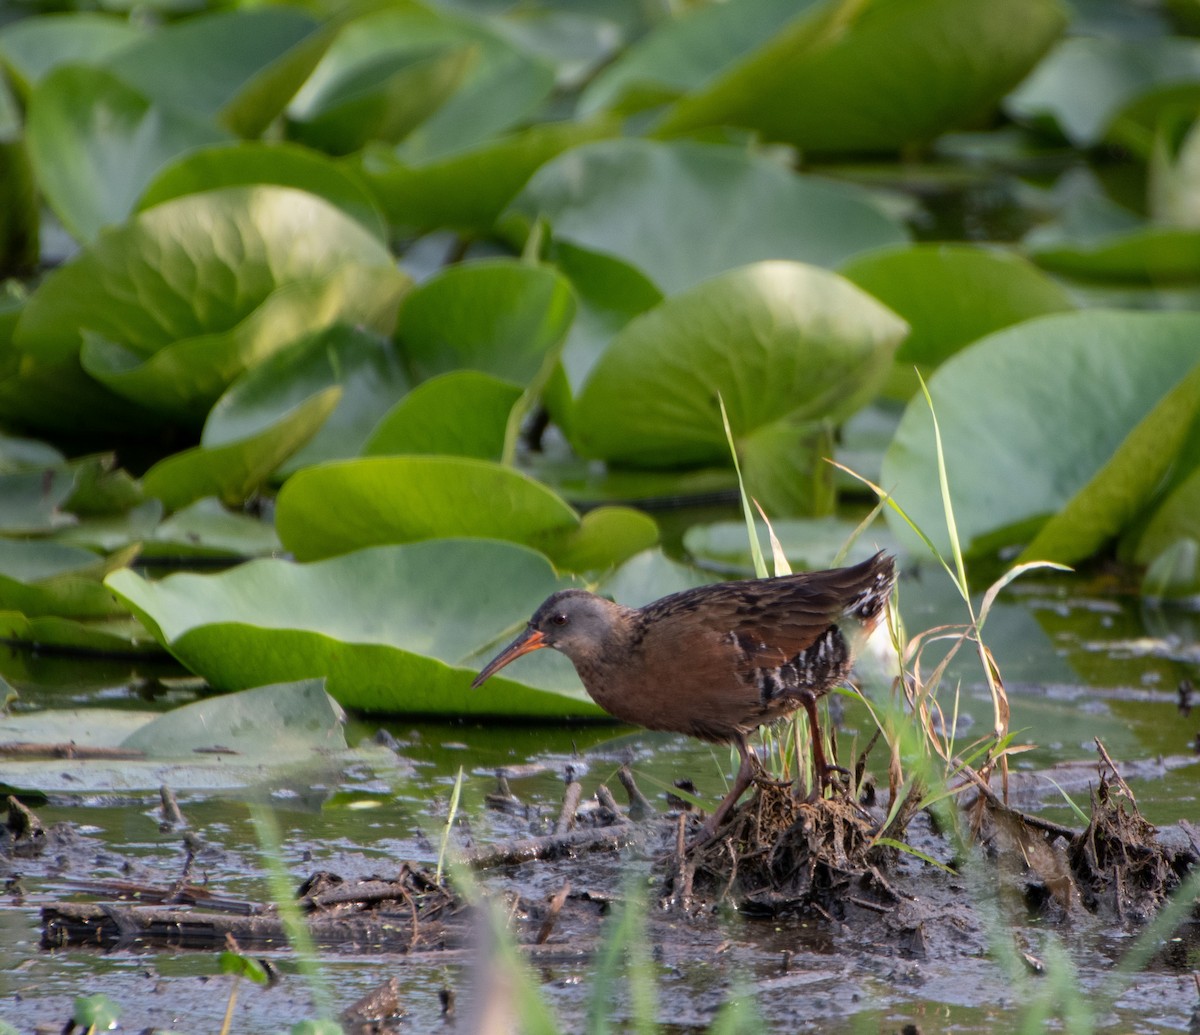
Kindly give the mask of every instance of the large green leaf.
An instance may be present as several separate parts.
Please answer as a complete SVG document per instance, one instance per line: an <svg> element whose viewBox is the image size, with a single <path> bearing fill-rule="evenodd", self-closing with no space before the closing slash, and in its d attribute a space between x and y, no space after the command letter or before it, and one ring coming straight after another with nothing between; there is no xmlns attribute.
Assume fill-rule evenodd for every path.
<svg viewBox="0 0 1200 1035"><path fill-rule="evenodd" d="M482 540L438 540L401 546L376 547L307 565L277 560L255 561L214 576L179 574L153 583L128 570L112 574L107 583L183 663L220 689L242 688L267 682L326 676L328 689L342 704L366 711L429 714L501 714L534 716L597 715L600 710L586 698L568 661L551 651L540 652L516 673L506 671L483 692L469 690L470 681L492 652L516 632L545 597L564 586L543 556L519 546Z"/></svg>
<svg viewBox="0 0 1200 1035"><path fill-rule="evenodd" d="M370 267L348 263L323 278L285 284L268 296L262 304L232 330L187 339L162 348L146 358L119 344L88 334L79 359L87 372L114 391L175 421L200 423L223 392L244 373L310 335L311 330L358 319L378 327L390 326L405 280L392 266Z"/></svg>
<svg viewBox="0 0 1200 1035"><path fill-rule="evenodd" d="M606 109L631 112L672 100L704 86L732 62L770 40L787 23L819 0L742 0L738 2L696 6L663 23L632 46L595 78L581 96L579 109L582 114Z"/></svg>
<svg viewBox="0 0 1200 1035"><path fill-rule="evenodd" d="M150 98L179 110L190 111L218 121L241 137L256 137L265 130L312 71L333 39L333 31L295 8L280 6L216 12L183 20L140 39L109 56L106 67Z"/></svg>
<svg viewBox="0 0 1200 1035"><path fill-rule="evenodd" d="M203 148L182 157L162 170L147 187L137 204L139 211L179 197L225 187L266 184L295 188L320 196L355 219L382 240L387 238L386 226L379 209L369 192L355 177L328 158L301 147L285 143L260 143L243 141L236 144Z"/></svg>
<svg viewBox="0 0 1200 1035"><path fill-rule="evenodd" d="M882 213L861 189L795 173L775 161L734 148L693 143L661 143L645 140L628 139L587 144L563 154L540 168L513 203L510 216L519 222L546 218L556 239L618 259L635 267L668 294L686 289L720 272L763 259L788 259L835 267L856 253L905 241L908 237L901 225Z"/></svg>
<svg viewBox="0 0 1200 1035"><path fill-rule="evenodd" d="M78 620L53 614L31 618L18 611L0 611L0 639L7 643L19 644L39 653L60 652L70 655L86 655L95 657L110 655L123 657L161 654L162 649L141 623L122 608L119 616L96 619Z"/></svg>
<svg viewBox="0 0 1200 1035"><path fill-rule="evenodd" d="M1029 250L1035 262L1049 270L1083 279L1154 285L1195 283L1200 277L1200 230L1146 225L1137 229L1116 233L1106 237L1052 241L1044 239L1030 243Z"/></svg>
<svg viewBox="0 0 1200 1035"><path fill-rule="evenodd" d="M62 362L78 353L87 335L107 341L136 356L147 357L175 342L230 330L251 315L275 290L297 281L320 282L346 265L395 272L389 253L371 233L321 198L293 189L266 186L229 188L178 198L142 213L126 225L106 233L39 284L22 313L14 336L17 345L46 363ZM373 308L369 300L348 295L341 307L356 316Z"/></svg>
<svg viewBox="0 0 1200 1035"><path fill-rule="evenodd" d="M300 560L319 559L378 544L399 543L454 536L502 539L534 546L562 565L585 562L588 569L610 566L653 544L658 536L652 522L639 515L593 513L584 521L568 504L543 485L524 474L498 464L468 458L432 456L394 456L331 463L303 469L287 480L277 499L276 524L282 543Z"/></svg>
<svg viewBox="0 0 1200 1035"><path fill-rule="evenodd" d="M1066 16L1056 0L920 0L831 0L805 11L763 45L722 73L715 81L684 96L669 109L655 128L660 134L674 134L708 126L735 125L752 129L768 139L785 141L810 152L890 149L930 140L946 130L979 120L1030 71L1063 30Z"/></svg>
<svg viewBox="0 0 1200 1035"><path fill-rule="evenodd" d="M669 299L629 323L597 363L578 400L573 422L578 446L585 455L641 466L723 463L729 455L717 398L723 397L735 437L741 442L779 421L795 424L843 419L874 395L908 326L898 317L845 279L816 267L784 262L764 262L738 269Z"/></svg>
<svg viewBox="0 0 1200 1035"><path fill-rule="evenodd" d="M839 555L858 529L858 521L843 518L825 518L772 520L771 528L794 571L829 569L839 562ZM704 567L741 577L754 577L754 568L745 522L738 520L691 526L684 535L684 548ZM841 563L851 564L868 559L882 548L894 554L898 547L893 537L880 521L863 531ZM756 531L764 555L772 551L767 527L758 521Z"/></svg>
<svg viewBox="0 0 1200 1035"><path fill-rule="evenodd" d="M1006 102L1006 109L1015 117L1037 124L1052 122L1077 148L1097 146L1110 132L1120 112L1143 95L1178 85L1190 89L1193 113L1200 98L1200 42L1188 39L1160 37L1132 38L1077 36L1063 40Z"/></svg>
<svg viewBox="0 0 1200 1035"><path fill-rule="evenodd" d="M883 250L853 259L838 272L890 307L910 324L911 333L895 354L897 368L892 379L892 392L906 399L918 388L912 368L916 365L927 379L932 369L970 342L1022 320L1075 307L1065 290L1029 263L1009 253L966 245L944 244L922 244L904 248Z"/></svg>
<svg viewBox="0 0 1200 1035"><path fill-rule="evenodd" d="M397 46L404 41L360 33L353 24L343 31L316 73L289 107L289 134L304 145L339 155L350 154L372 141L394 144L405 137L455 93L477 58L477 49L471 46L412 49ZM351 54L351 41L362 49Z"/></svg>
<svg viewBox="0 0 1200 1035"><path fill-rule="evenodd" d="M611 120L594 119L586 121L536 124L499 137L486 139L468 149L423 161L406 160L398 152L378 147L368 147L358 160L358 168L371 187L393 226L410 231L444 227L464 232L488 232L502 211L540 166L563 151L580 144L614 135L618 128Z"/></svg>
<svg viewBox="0 0 1200 1035"><path fill-rule="evenodd" d="M493 260L450 267L408 294L400 311L397 334L414 374L421 379L461 368L476 369L526 386L552 361L574 317L575 305L569 283L552 268L510 260Z"/></svg>
<svg viewBox="0 0 1200 1035"><path fill-rule="evenodd" d="M562 369L572 398L581 387L612 338L633 318L660 303L664 296L639 270L619 260L560 242L555 251L559 267L569 277L577 298L577 314L562 352ZM548 402L557 422L565 429L569 428L569 403L551 398Z"/></svg>
<svg viewBox="0 0 1200 1035"><path fill-rule="evenodd" d="M203 445L170 456L151 467L142 480L146 494L161 500L167 509L176 510L207 496L217 496L228 505L240 505L260 490L273 472L312 438L337 405L342 389L333 385L295 407L270 426L246 438L212 446Z"/></svg>
<svg viewBox="0 0 1200 1035"><path fill-rule="evenodd" d="M128 555L107 562L90 551L51 541L32 540L23 541L0 538L0 611L15 611L31 618L48 615L78 618L100 618L122 613L122 609L100 582L113 566L119 566L128 560Z"/></svg>
<svg viewBox="0 0 1200 1035"><path fill-rule="evenodd" d="M88 12L22 18L7 25L0 32L0 56L22 93L27 97L36 83L56 69L66 64L97 64L144 36L146 31L136 22L116 17Z"/></svg>
<svg viewBox="0 0 1200 1035"><path fill-rule="evenodd" d="M1200 405L1196 368L1200 360L1200 315L1091 311L1038 318L993 334L947 360L928 382L941 431L947 475L963 549L978 552L1031 543L1029 553L1068 563L1088 555L1123 531L1149 499L1171 466ZM948 548L931 421L923 396L911 400L883 463L882 483L939 548ZM918 552L921 548L903 523L888 515L897 536Z"/></svg>
<svg viewBox="0 0 1200 1035"><path fill-rule="evenodd" d="M509 417L523 390L518 385L472 370L461 370L434 377L412 390L380 419L363 448L362 453L369 456L403 454L440 454L498 461L502 457Z"/></svg>
<svg viewBox="0 0 1200 1035"><path fill-rule="evenodd" d="M175 111L151 100L106 70L68 65L45 77L34 91L29 105L28 136L31 156L45 197L66 228L80 241L93 241L103 227L120 223L128 216L142 190L162 167L185 152L224 140L227 135L211 122L192 113Z"/></svg>
<svg viewBox="0 0 1200 1035"><path fill-rule="evenodd" d="M3 782L6 787L54 794L155 793L165 784L179 791L226 790L294 782L298 785L322 779L336 779L339 770L351 764L395 768L394 752L346 751L342 710L326 693L320 678L260 687L237 694L210 697L163 714L113 709L88 708L66 711L48 710L0 719L0 739L55 745L70 742L82 747L120 749L146 757L75 759L65 768L60 758L6 760Z"/></svg>
<svg viewBox="0 0 1200 1035"><path fill-rule="evenodd" d="M284 475L309 464L359 455L378 420L406 393L409 383L392 340L366 330L338 324L303 339L250 369L238 379L212 408L205 423L202 444L212 447L250 436L275 423L282 415L321 389L334 385L341 387L341 401L310 442L286 461L279 471Z"/></svg>

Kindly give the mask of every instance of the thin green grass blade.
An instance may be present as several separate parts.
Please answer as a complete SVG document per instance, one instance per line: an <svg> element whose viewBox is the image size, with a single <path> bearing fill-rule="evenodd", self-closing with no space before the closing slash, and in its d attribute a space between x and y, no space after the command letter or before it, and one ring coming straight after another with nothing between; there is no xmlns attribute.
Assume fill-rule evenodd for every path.
<svg viewBox="0 0 1200 1035"><path fill-rule="evenodd" d="M463 767L460 765L450 799L447 819L442 832L438 860L436 869L435 882L440 885L442 881L443 867L451 832L456 816L459 804L463 779Z"/></svg>
<svg viewBox="0 0 1200 1035"><path fill-rule="evenodd" d="M734 440L723 398L718 392L718 398L724 430L738 481L739 493L748 534L752 559L757 578L769 577L758 536L749 498L746 493Z"/></svg>

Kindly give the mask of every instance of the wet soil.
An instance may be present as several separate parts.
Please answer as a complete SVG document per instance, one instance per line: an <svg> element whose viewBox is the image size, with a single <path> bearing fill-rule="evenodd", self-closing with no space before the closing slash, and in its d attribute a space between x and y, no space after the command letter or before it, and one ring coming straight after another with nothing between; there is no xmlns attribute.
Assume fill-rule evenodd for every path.
<svg viewBox="0 0 1200 1035"><path fill-rule="evenodd" d="M313 871L295 895L326 970L352 979L338 979L331 997L335 1012L353 1008L377 1030L426 1030L452 1012L470 1032L482 1016L514 1009L506 980L489 980L501 957L485 917L497 915L569 1029L588 1009L588 986L614 915L631 901L642 917L668 1031L701 1030L735 991L749 987L763 1020L782 1031L818 1024L831 1031L867 1013L891 1031L916 1016L927 1033L941 1028L926 1012L941 1003L957 1031L974 1010L979 1031L1021 1005L1022 981L1040 981L1055 953L1069 945L1079 987L1124 1030L1200 1030L1200 911L1184 912L1134 981L1116 982L1113 969L1131 942L1200 863L1200 829L1186 821L1158 831L1141 817L1128 786L1110 763L1092 769L1092 821L1079 831L1038 820L979 792L957 815L954 831L919 809L881 844L887 810L843 797L799 802L787 788L765 783L741 805L713 842L695 844L698 820L686 811L640 818L647 805L631 786L629 807L618 806L607 789L587 802L571 782L553 832L464 848L462 870L439 882L428 867L345 857L342 872ZM63 957L87 951L126 961L169 950L238 948L287 962L286 928L274 905L233 895L203 876L221 868L220 845L185 831L183 867L173 870L119 857L87 833L67 824L44 827L34 812L12 801L0 835L0 873L9 902L20 902L24 880L48 875L79 893L40 905L43 951ZM127 968L96 988L123 1004L128 1031L145 1025L178 1026L201 1031L224 1008L225 990L192 999ZM243 1031L270 1030L314 1014L312 995L302 982L287 979L275 987L245 993ZM3 1017L23 1029L49 1024L61 1030L70 1002L31 995L28 1006L5 1004ZM489 804L518 816L522 807L502 781ZM102 858L107 878L93 876Z"/></svg>

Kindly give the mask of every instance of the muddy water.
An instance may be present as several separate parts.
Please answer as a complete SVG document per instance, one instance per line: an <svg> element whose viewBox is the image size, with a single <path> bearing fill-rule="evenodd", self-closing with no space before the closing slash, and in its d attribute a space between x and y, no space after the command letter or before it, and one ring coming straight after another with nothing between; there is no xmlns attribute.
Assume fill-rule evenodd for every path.
<svg viewBox="0 0 1200 1035"><path fill-rule="evenodd" d="M1014 945L1044 961L1063 951L1074 965L1078 1009L1093 1010L1096 1029L1116 1032L1187 1031L1198 1003L1194 944L1170 965L1160 963L1120 984L1111 969L1133 936L1108 920L1077 916L1058 924L1034 917L981 866L972 865L928 894L971 913L955 941L933 940L923 956L858 938L852 930L817 919L748 919L727 906L684 919L655 910L665 865L650 846L620 855L595 855L573 865L531 864L488 875L487 887L539 903L570 879L576 897L547 946L534 959L533 974L566 1030L582 1030L591 1003L598 907L586 903L627 894L631 878L646 890L659 1016L668 1031L702 1031L727 999L743 994L771 1030L898 1031L912 1023L922 1031L988 1032L1015 1028L1052 986L1014 955ZM298 882L318 869L352 878L392 873L403 860L433 863L451 786L461 766L465 775L456 842L464 848L543 830L557 815L568 767L590 795L601 781L619 794L615 769L629 761L643 790L660 805L673 780L686 775L709 798L720 794L731 768L728 753L681 738L606 726L562 727L355 721L348 730L351 743L387 728L412 767L385 772L357 769L326 785L267 789L281 828L283 862ZM1118 597L1082 597L1062 583L1038 582L1004 596L985 632L1008 682L1016 740L1036 746L1013 762L1017 771L1092 757L1097 736L1117 761L1193 755L1200 728L1200 697L1188 715L1179 708L1181 680L1200 684L1200 619L1184 612L1148 612ZM55 798L36 807L44 824L70 823L70 836L39 859L0 859L0 941L8 964L0 973L0 1017L25 1032L40 1024L61 1031L75 996L102 992L121 1006L124 1031L153 1026L189 1031L218 1030L229 992L211 954L144 950L48 952L40 948L39 907L60 898L86 899L74 883L88 878L121 879L168 885L182 873L185 855L179 834L160 831L155 799ZM402 1031L441 1030L441 991L454 990L461 1030L471 1030L471 1004L478 971L472 951L437 958L324 954L318 962L335 1013L388 977L397 977L406 1011ZM129 668L8 655L0 671L22 691L20 707L168 707L190 694L155 681L162 672L142 664L132 680ZM200 843L192 876L225 894L255 900L268 899L254 826L239 795L184 795L180 802ZM287 952L272 953L284 979L273 989L242 988L233 1031L275 1031L316 1013L312 990ZM1200 766L1134 783L1144 814L1159 825L1200 817ZM990 728L991 703L969 658L952 673L960 685L960 737L966 742ZM933 579L905 587L905 623L913 630L955 617L952 594ZM484 803L502 767L528 811L517 816L493 811ZM842 752L867 739L867 717L840 701ZM1049 802L1042 814L1078 825L1068 805ZM615 998L618 1029L628 1019L629 999L622 990ZM901 858L898 868L929 869L915 860Z"/></svg>

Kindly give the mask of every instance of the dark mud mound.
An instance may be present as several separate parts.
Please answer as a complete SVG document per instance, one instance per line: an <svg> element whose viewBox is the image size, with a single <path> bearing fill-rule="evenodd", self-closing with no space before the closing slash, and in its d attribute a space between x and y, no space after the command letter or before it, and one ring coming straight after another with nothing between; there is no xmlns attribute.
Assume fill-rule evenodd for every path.
<svg viewBox="0 0 1200 1035"><path fill-rule="evenodd" d="M849 902L868 908L889 907L897 900L880 870L885 852L873 843L877 825L868 813L852 801L842 798L799 801L787 788L765 783L734 815L718 839L691 852L693 892L706 897L731 898L749 915L810 914L841 919Z"/></svg>

